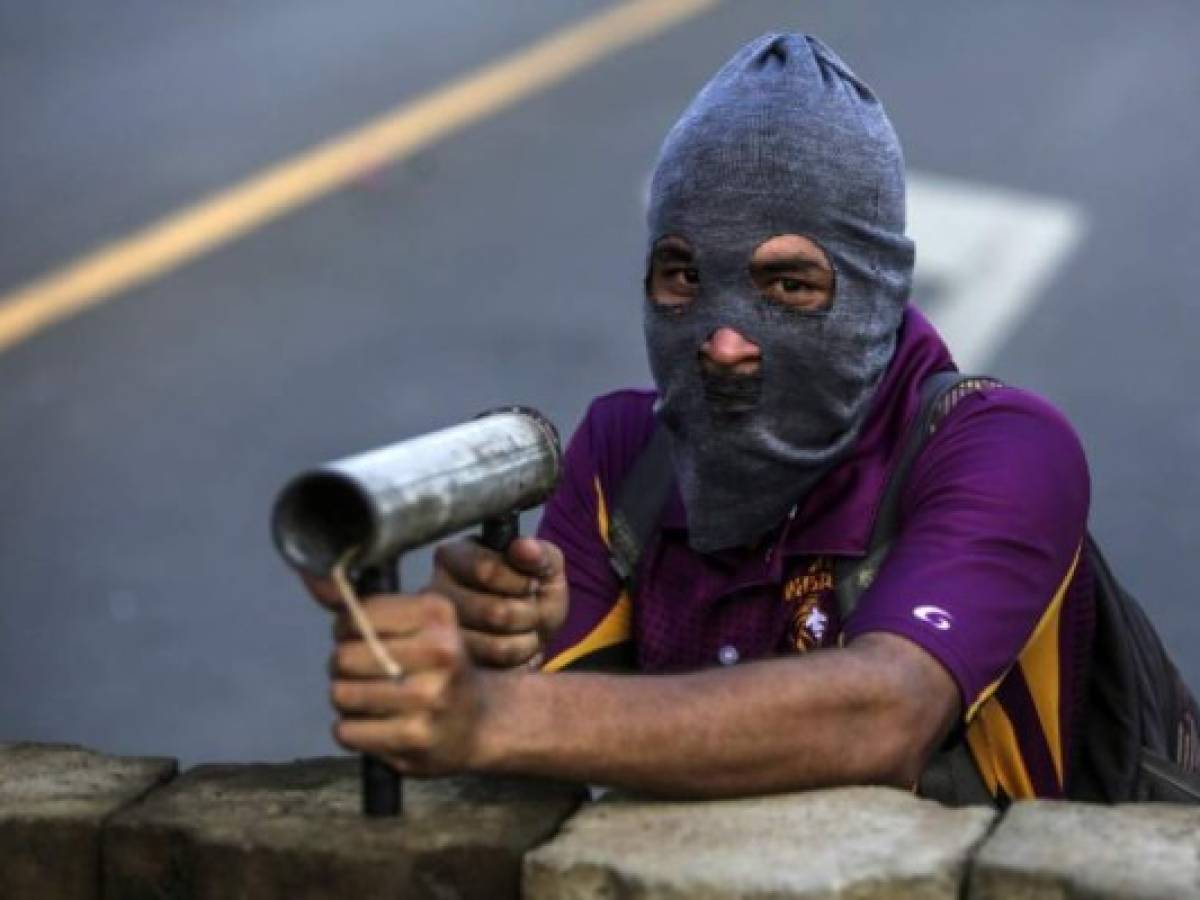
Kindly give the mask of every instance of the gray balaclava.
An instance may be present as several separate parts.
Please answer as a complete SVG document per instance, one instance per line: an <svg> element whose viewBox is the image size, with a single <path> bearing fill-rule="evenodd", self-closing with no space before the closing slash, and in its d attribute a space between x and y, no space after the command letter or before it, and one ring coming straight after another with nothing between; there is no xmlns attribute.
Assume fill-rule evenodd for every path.
<svg viewBox="0 0 1200 900"><path fill-rule="evenodd" d="M660 394L658 415L671 436L672 455L686 509L691 547L703 552L753 543L782 520L828 469L848 452L866 415L873 392L891 358L911 279L913 245L904 235L905 202L902 153L896 136L875 94L828 47L808 35L765 35L742 48L703 88L667 136L653 175L648 213L650 245L671 234L689 242L700 279L695 297L682 307L668 308L646 302L645 329L650 365ZM801 234L823 247L835 272L834 298L826 311L801 311L761 297L751 280L748 265L756 247L771 236ZM760 377L722 383L704 375L698 357L701 344L722 325L733 328L761 348Z"/></svg>

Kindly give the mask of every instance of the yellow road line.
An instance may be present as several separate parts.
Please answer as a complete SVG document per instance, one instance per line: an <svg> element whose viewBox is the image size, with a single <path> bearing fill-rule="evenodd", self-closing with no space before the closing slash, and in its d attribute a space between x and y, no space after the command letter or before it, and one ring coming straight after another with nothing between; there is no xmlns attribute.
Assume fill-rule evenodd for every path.
<svg viewBox="0 0 1200 900"><path fill-rule="evenodd" d="M469 124L496 113L630 45L652 37L716 5L719 0L631 0L601 12L386 113L359 128L302 153L202 201L181 210L0 297L0 353L53 324L179 266L341 186L365 170L411 154Z"/></svg>

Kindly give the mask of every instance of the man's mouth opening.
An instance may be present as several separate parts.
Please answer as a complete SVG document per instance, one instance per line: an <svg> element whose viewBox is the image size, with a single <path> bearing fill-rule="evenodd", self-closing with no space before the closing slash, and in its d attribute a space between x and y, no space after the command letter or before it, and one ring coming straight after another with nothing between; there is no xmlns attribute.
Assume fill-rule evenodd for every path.
<svg viewBox="0 0 1200 900"><path fill-rule="evenodd" d="M720 415L740 415L754 411L758 406L761 398L762 384L762 377L760 373L747 375L739 374L717 373L701 369L701 379L707 406L714 413Z"/></svg>

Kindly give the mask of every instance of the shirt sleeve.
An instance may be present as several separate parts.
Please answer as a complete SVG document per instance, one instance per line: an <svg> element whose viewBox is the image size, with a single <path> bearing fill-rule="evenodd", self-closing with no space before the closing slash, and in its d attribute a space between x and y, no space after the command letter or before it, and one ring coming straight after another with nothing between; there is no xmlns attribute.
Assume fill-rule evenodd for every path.
<svg viewBox="0 0 1200 900"><path fill-rule="evenodd" d="M609 500L606 495L610 465L608 446L611 429L605 425L611 403L602 398L593 403L565 449L561 482L547 503L537 536L556 545L564 555L569 592L568 617L546 650L544 668L552 671L565 668L583 657L631 638L631 605L610 562L608 542Z"/></svg>
<svg viewBox="0 0 1200 900"><path fill-rule="evenodd" d="M1090 488L1084 452L1072 428L1055 409L1032 394L1005 386L969 396L948 415L915 462L901 500L899 534L877 577L844 629L848 640L869 632L892 632L913 641L939 660L957 682L968 719L1012 667L1039 626L1062 601L1075 570L1086 527Z"/></svg>

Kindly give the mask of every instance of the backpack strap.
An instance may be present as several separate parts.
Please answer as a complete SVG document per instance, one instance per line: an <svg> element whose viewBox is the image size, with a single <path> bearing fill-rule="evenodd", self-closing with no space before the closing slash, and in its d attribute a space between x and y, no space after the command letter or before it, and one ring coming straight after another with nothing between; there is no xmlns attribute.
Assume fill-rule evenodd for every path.
<svg viewBox="0 0 1200 900"><path fill-rule="evenodd" d="M917 783L916 793L923 798L936 800L946 805L956 807L972 805L996 806L996 799L988 789L973 759L962 728L955 730L945 744L929 760Z"/></svg>
<svg viewBox="0 0 1200 900"><path fill-rule="evenodd" d="M647 446L643 449L623 481L609 521L610 563L631 593L638 563L658 525L672 483L673 475L668 432L659 425L654 430Z"/></svg>
<svg viewBox="0 0 1200 900"><path fill-rule="evenodd" d="M900 500L912 465L944 417L967 395L984 388L1000 386L1000 382L989 377L964 375L956 371L944 371L928 376L921 386L919 407L909 427L904 445L888 478L876 514L865 555L860 558L845 557L835 562L835 584L841 621L845 623L853 613L862 595L871 585L897 534Z"/></svg>
<svg viewBox="0 0 1200 900"><path fill-rule="evenodd" d="M619 576L627 594L632 598L637 565L656 530L673 478L668 435L664 428L656 426L648 443L641 451L620 486L615 504L611 509L608 526L609 562ZM564 668L574 671L607 671L628 672L636 669L636 653L632 640L628 638L584 655Z"/></svg>
<svg viewBox="0 0 1200 900"><path fill-rule="evenodd" d="M946 415L966 396L979 390L1000 385L995 379L946 371L930 375L921 386L919 408L910 425L903 447L889 476L878 508L865 555L861 558L844 558L835 563L835 580L838 604L843 626L854 612L863 594L871 585L897 534L901 495L913 464ZM962 729L953 731L941 748L928 761L917 785L918 795L952 806L975 805L994 805L995 801L973 760Z"/></svg>

